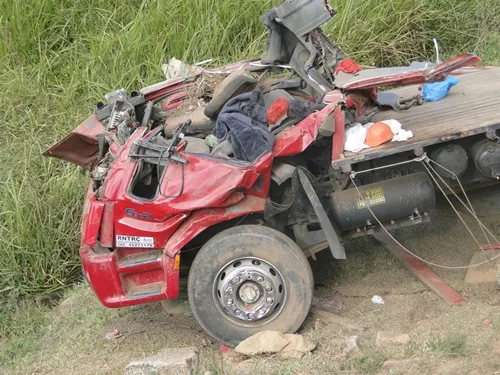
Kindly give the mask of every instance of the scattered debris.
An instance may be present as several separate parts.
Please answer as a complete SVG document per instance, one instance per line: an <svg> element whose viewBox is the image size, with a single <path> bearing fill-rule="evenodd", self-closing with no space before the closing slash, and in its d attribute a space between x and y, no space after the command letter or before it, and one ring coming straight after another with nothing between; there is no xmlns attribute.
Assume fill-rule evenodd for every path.
<svg viewBox="0 0 500 375"><path fill-rule="evenodd" d="M176 348L174 349L166 349L154 356L137 361L132 362L125 368L125 375L192 375L197 373L199 364L199 356L197 348Z"/></svg>
<svg viewBox="0 0 500 375"><path fill-rule="evenodd" d="M359 337L357 336L352 336L350 337L349 337L346 343L346 346L343 352L344 355L349 357L354 356L359 353L361 352L359 341Z"/></svg>
<svg viewBox="0 0 500 375"><path fill-rule="evenodd" d="M380 296L377 295L373 296L371 302L372 300L372 303L379 305L384 305L385 303L384 299Z"/></svg>
<svg viewBox="0 0 500 375"><path fill-rule="evenodd" d="M122 337L123 335L117 330L119 329L115 329L115 330L108 332L105 337L106 340L115 340Z"/></svg>
<svg viewBox="0 0 500 375"><path fill-rule="evenodd" d="M441 100L447 96L451 88L455 86L459 83L458 79L452 76L448 76L444 81L440 82L426 83L423 87L423 93L424 101L428 102L432 102Z"/></svg>
<svg viewBox="0 0 500 375"><path fill-rule="evenodd" d="M330 324L333 324L339 326L343 329L351 333L356 334L360 334L363 332L364 328L356 325L346 318L314 307L309 311L315 319L320 319Z"/></svg>
<svg viewBox="0 0 500 375"><path fill-rule="evenodd" d="M301 358L306 354L312 351L316 348L316 345L310 342L301 335L295 334L285 334L284 336L290 343L278 353L278 356L282 358Z"/></svg>
<svg viewBox="0 0 500 375"><path fill-rule="evenodd" d="M483 325L484 325L488 326L493 324L493 321L490 319L486 319L483 321Z"/></svg>
<svg viewBox="0 0 500 375"><path fill-rule="evenodd" d="M222 353L228 353L232 351L232 347L231 349L230 347L223 344L221 344L220 349Z"/></svg>
<svg viewBox="0 0 500 375"><path fill-rule="evenodd" d="M286 334L276 331L262 331L250 337L243 341L235 348L235 352L249 356L253 356L261 354L278 354L279 357L286 358L300 358L307 353L315 349L316 345L312 344L301 335L295 334Z"/></svg>
<svg viewBox="0 0 500 375"><path fill-rule="evenodd" d="M345 137L345 143L344 147L346 151L355 152L359 152L365 149L378 146L388 142L402 142L411 139L414 135L412 131L406 131L400 122L394 119L390 119L375 123L367 123L363 125L360 123L356 123L346 130Z"/></svg>
<svg viewBox="0 0 500 375"><path fill-rule="evenodd" d="M276 353L282 350L286 346L291 342L284 337L283 333L276 331L262 331L246 339L239 344L235 349L236 352L249 356L268 353Z"/></svg>
<svg viewBox="0 0 500 375"><path fill-rule="evenodd" d="M409 335L407 334L393 334L385 332L378 332L376 338L376 345L379 346L394 346L405 345L409 343L411 339Z"/></svg>
<svg viewBox="0 0 500 375"><path fill-rule="evenodd" d="M167 80L175 78L183 78L188 77L191 73L191 67L182 61L175 58L171 58L167 64L163 64L161 68L164 75Z"/></svg>

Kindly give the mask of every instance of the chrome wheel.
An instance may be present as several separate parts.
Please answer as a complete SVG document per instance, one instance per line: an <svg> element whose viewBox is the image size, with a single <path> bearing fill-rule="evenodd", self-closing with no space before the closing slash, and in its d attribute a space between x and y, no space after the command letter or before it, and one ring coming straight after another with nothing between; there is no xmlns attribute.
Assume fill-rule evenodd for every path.
<svg viewBox="0 0 500 375"><path fill-rule="evenodd" d="M267 323L276 317L283 307L286 299L286 287L280 272L270 263L259 258L247 257L235 260L229 263L219 271L214 283L214 297L217 307L228 319L240 324L256 326Z"/></svg>

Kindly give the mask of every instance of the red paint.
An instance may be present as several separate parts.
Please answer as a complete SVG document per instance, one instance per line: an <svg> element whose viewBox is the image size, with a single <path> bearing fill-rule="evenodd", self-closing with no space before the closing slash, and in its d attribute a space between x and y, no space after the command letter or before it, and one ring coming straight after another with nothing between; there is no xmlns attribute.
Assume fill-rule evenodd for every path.
<svg viewBox="0 0 500 375"><path fill-rule="evenodd" d="M334 113L335 119L335 132L333 136L332 151L332 160L335 161L340 159L343 154L344 150L345 123L345 114L341 107L342 106L337 106Z"/></svg>
<svg viewBox="0 0 500 375"><path fill-rule="evenodd" d="M102 247L112 248L114 245L114 210L115 202L106 202L104 206L104 211L102 215L100 231L100 243Z"/></svg>
<svg viewBox="0 0 500 375"><path fill-rule="evenodd" d="M242 201L232 206L224 208L209 208L200 210L190 216L179 228L174 235L170 238L165 247L165 251L168 256L172 257L176 254L189 242L197 235L207 228L216 224L246 215L250 213L264 213L265 199L249 196Z"/></svg>
<svg viewBox="0 0 500 375"><path fill-rule="evenodd" d="M318 134L318 131L322 123L335 108L338 103L330 103L322 110L312 114L291 128L288 129L281 133L276 139L273 150L274 157L280 157L296 155L302 152L314 142Z"/></svg>
<svg viewBox="0 0 500 375"><path fill-rule="evenodd" d="M472 54L463 54L440 64L432 69L409 72L396 74L373 78L369 78L346 84L341 87L345 90L353 90L368 89L386 86L401 85L408 85L439 81L445 79L447 75L456 70L475 63L479 62L480 58Z"/></svg>
<svg viewBox="0 0 500 375"><path fill-rule="evenodd" d="M488 245L485 245L481 247L481 250L500 250L500 244L492 244Z"/></svg>

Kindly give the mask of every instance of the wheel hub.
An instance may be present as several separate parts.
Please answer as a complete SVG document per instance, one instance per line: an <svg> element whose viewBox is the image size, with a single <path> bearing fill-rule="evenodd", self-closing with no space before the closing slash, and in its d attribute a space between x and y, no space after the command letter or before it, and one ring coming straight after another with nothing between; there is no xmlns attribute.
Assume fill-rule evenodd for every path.
<svg viewBox="0 0 500 375"><path fill-rule="evenodd" d="M214 286L214 299L220 310L224 312L226 316L233 320L247 322L257 322L264 319L270 319L278 314L283 306L286 294L285 285L281 276L275 267L268 262L261 259L253 258L248 257L236 260L230 263L221 269L218 274Z"/></svg>

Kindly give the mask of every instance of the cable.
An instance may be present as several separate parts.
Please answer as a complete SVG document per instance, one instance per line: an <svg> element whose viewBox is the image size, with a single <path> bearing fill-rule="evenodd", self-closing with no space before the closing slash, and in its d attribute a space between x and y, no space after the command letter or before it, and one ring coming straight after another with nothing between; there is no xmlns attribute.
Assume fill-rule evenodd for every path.
<svg viewBox="0 0 500 375"><path fill-rule="evenodd" d="M369 205L366 207L373 217L388 236L393 240L405 251L426 264L443 269L460 270L478 267L500 258L500 254L486 261L467 266L447 266L428 261L415 254L400 243L384 226L375 214ZM425 153L422 157L419 157L412 160L394 164L390 166L394 166L411 162L422 162L424 167L436 183L435 178L429 171L425 163L429 164L429 159ZM496 242L500 243L497 239L484 225L479 219L475 213L468 208L458 196L454 193L457 198L476 219L482 228L484 228L488 233ZM352 172L350 175L350 179L357 192L362 199L366 200L366 197L361 192L355 182L354 179L357 173L363 173L371 170L366 170L359 172ZM438 184L439 189L443 193L454 210L458 214L455 208L440 185ZM372 170L383 168L373 168ZM468 228L464 221L464 225ZM460 182L460 184L461 188L463 188ZM441 167L437 162L436 164ZM386 169L389 166L385 166ZM460 216L459 214L460 219L463 220ZM477 241L473 235L473 238ZM481 248L480 244L478 243L480 248Z"/></svg>

